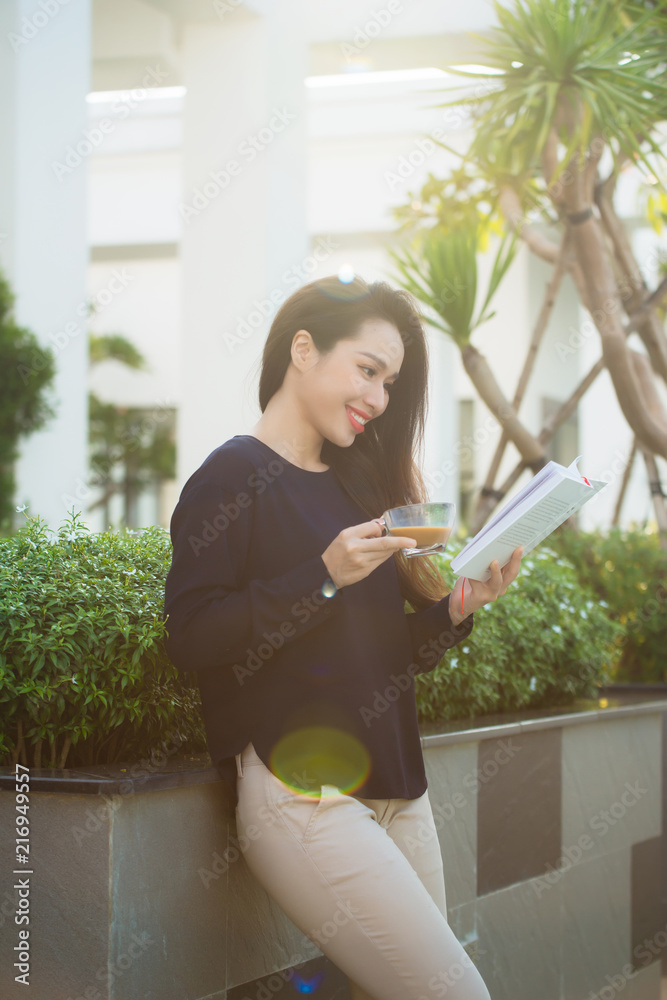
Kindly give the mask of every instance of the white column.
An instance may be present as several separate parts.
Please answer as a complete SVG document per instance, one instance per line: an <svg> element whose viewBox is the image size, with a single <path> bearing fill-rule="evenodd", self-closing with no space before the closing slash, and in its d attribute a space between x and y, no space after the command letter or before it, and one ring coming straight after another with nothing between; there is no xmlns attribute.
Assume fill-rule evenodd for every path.
<svg viewBox="0 0 667 1000"><path fill-rule="evenodd" d="M261 352L276 308L307 278L296 282L285 274L307 257L306 204L307 136L305 78L307 71L304 0L282 0L259 15L241 7L228 11L215 23L187 23L183 30L183 62L186 93L183 162L182 307L181 402L178 421L178 478L181 485L211 451L234 434L246 433L261 415L256 399Z"/></svg>
<svg viewBox="0 0 667 1000"><path fill-rule="evenodd" d="M430 372L428 394L429 404L425 430L423 475L430 502L454 502L456 506L457 528L460 523L460 511L458 507L459 461L455 446L459 438L459 405L455 390L454 375L457 349L449 338L439 331L427 326Z"/></svg>
<svg viewBox="0 0 667 1000"><path fill-rule="evenodd" d="M56 376L50 394L57 414L45 428L22 440L16 470L16 504L28 504L27 515L42 515L52 528L59 525L73 502L77 510L85 509L87 466L87 346L84 311L88 252L86 234L86 158L70 170L60 173L53 163L64 161L69 144L75 147L87 138L86 95L90 89L91 29L91 0L80 0L64 5L56 0L1 0L0 7L0 183L0 263L16 297L14 314L18 324L29 329L56 354ZM16 525L23 523L24 515L15 515Z"/></svg>

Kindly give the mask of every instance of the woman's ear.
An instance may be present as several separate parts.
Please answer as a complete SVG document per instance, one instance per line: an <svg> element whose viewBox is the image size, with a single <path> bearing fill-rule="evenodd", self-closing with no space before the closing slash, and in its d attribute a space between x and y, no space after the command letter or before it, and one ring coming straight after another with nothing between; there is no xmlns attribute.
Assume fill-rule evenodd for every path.
<svg viewBox="0 0 667 1000"><path fill-rule="evenodd" d="M299 330L294 336L291 349L292 359L295 365L301 370L306 370L317 352L311 334L305 330Z"/></svg>

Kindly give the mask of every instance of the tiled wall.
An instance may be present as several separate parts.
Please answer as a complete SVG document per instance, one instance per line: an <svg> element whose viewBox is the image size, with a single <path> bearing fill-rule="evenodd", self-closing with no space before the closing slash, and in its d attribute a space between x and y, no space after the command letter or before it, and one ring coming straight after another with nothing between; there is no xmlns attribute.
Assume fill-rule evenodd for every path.
<svg viewBox="0 0 667 1000"><path fill-rule="evenodd" d="M659 1000L661 968L667 940L667 895L663 870L667 760L667 711L641 711L588 715L508 727L487 739L482 730L423 739L430 798L443 857L449 922L476 962L495 1000ZM31 943L33 956L30 996L37 1000L73 1000L94 995L96 1000L172 1000L286 998L304 990L311 975L319 1000L348 1000L344 976L288 918L252 876L236 848L234 816L227 813L218 780L128 794L31 793L30 824L35 873L32 879ZM0 796L0 859L4 872L12 871L14 798L7 792ZM26 992L13 982L11 948L0 948L0 993L9 1000ZM11 882L6 880L0 917L1 937L14 943Z"/></svg>
<svg viewBox="0 0 667 1000"><path fill-rule="evenodd" d="M474 958L494 1000L661 1000L661 967L667 941L667 894L663 866L667 767L667 713L595 715L590 723L573 716L566 725L523 724L501 737L467 740L459 733L454 742L425 741L424 753L431 801L444 861L449 922ZM272 997L293 996L288 987L283 994L269 976L230 991L230 1000L252 997L266 983ZM347 1000L348 994L334 967L324 959L320 965L328 975L328 989L317 996Z"/></svg>
<svg viewBox="0 0 667 1000"><path fill-rule="evenodd" d="M589 1000L598 995L604 1000L660 1000L661 957L667 938L663 875L663 745L666 716L656 713L519 733L503 740L493 739L424 751L435 816L456 790L471 788L466 806L440 828L451 924L461 939L477 938L478 966L495 1000Z"/></svg>

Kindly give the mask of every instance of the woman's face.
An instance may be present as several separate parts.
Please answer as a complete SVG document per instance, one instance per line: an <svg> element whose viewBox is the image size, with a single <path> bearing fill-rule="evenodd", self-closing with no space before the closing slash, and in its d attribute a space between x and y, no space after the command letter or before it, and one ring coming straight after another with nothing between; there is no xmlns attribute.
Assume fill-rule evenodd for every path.
<svg viewBox="0 0 667 1000"><path fill-rule="evenodd" d="M305 377L297 382L300 401L308 419L323 437L342 447L348 447L363 430L353 417L354 410L362 417L367 416L366 425L381 415L390 403L391 386L395 382L404 358L404 348L398 329L386 320L377 318L363 321L356 338L340 340L328 355L319 355L309 336L311 362L300 370Z"/></svg>

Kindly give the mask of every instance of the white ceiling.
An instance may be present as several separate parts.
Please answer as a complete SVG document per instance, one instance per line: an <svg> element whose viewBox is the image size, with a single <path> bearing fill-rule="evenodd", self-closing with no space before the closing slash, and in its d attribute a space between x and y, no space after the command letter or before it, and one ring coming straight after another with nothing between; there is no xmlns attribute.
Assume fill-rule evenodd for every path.
<svg viewBox="0 0 667 1000"><path fill-rule="evenodd" d="M406 68L411 66L442 65L462 52L474 52L478 42L467 32L485 33L495 22L495 14L490 0L385 0L285 0L285 10L303 9L310 45L309 74L340 72L344 60L341 55L341 42L354 45L370 25L369 40L362 53L374 69ZM135 87L148 66L162 65L169 73L167 86L181 85L180 45L184 24L189 21L207 21L215 24L234 19L260 16L270 3L278 3L282 0L93 0L93 90L109 90ZM382 29L376 30L380 19Z"/></svg>

